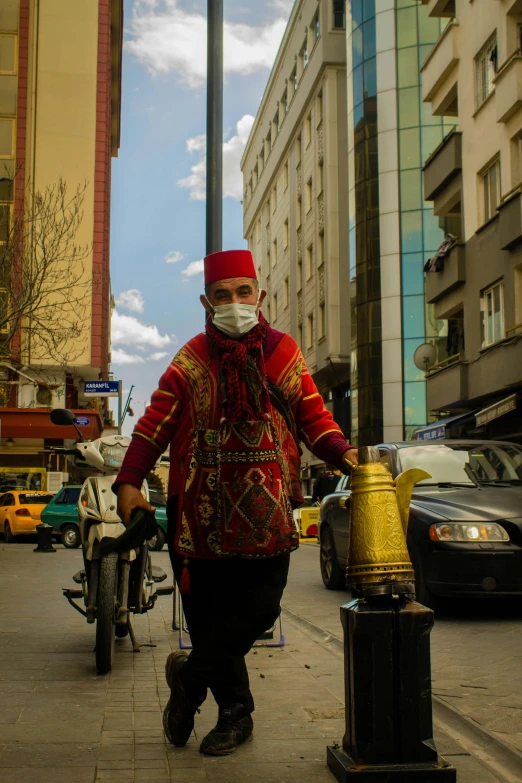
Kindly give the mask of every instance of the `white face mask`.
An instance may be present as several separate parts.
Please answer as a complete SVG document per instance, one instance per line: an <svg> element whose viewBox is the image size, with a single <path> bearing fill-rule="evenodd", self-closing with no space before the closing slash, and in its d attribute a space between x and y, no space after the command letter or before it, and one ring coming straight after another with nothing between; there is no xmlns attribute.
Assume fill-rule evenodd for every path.
<svg viewBox="0 0 522 783"><path fill-rule="evenodd" d="M229 335L238 336L245 334L257 325L259 319L257 310L258 304L253 305L234 303L214 307L213 322L216 327L221 331Z"/></svg>

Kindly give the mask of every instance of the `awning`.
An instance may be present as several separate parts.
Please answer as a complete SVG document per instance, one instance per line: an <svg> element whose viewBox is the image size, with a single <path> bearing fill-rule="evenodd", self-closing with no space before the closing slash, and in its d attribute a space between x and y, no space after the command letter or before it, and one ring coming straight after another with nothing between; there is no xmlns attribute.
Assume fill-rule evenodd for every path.
<svg viewBox="0 0 522 783"><path fill-rule="evenodd" d="M15 440L26 439L66 439L77 440L78 436L73 426L58 426L53 424L50 419L50 410L46 408L0 408L0 425L2 438L11 438ZM74 410L79 422L79 427L85 439L95 439L101 437L103 426L99 411L98 410Z"/></svg>
<svg viewBox="0 0 522 783"><path fill-rule="evenodd" d="M517 394L513 394L508 397L489 406L476 414L476 423L477 427L484 426L493 420L506 414L516 409L517 405Z"/></svg>
<svg viewBox="0 0 522 783"><path fill-rule="evenodd" d="M460 420L470 419L476 414L467 412L469 413L460 414L440 420L420 429L416 431L415 435L417 440L429 440L444 439L446 427L452 425Z"/></svg>

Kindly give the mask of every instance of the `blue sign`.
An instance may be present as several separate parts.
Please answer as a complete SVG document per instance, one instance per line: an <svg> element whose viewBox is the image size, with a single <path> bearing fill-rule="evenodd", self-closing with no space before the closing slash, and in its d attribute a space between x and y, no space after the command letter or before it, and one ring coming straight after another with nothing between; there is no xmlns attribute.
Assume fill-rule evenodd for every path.
<svg viewBox="0 0 522 783"><path fill-rule="evenodd" d="M85 396L110 397L119 397L119 381L84 381L84 392Z"/></svg>
<svg viewBox="0 0 522 783"><path fill-rule="evenodd" d="M444 439L445 435L445 425L439 426L429 429L422 431L416 433L416 440L429 440Z"/></svg>
<svg viewBox="0 0 522 783"><path fill-rule="evenodd" d="M76 424L81 427L85 427L90 425L90 418L86 417L77 417L76 420Z"/></svg>

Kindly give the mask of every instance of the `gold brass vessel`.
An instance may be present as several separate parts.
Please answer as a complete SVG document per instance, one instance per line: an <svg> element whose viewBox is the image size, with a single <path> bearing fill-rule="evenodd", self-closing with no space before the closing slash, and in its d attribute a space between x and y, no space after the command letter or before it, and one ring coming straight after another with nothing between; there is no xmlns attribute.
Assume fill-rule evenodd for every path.
<svg viewBox="0 0 522 783"><path fill-rule="evenodd" d="M373 449L360 449L366 452L367 463L363 459L351 473L350 526L347 578L347 585L361 587L364 591L371 586L396 586L399 593L414 581L414 573L406 542L411 496L416 483L431 476L421 469L410 469L399 475L395 481L385 465L372 459Z"/></svg>

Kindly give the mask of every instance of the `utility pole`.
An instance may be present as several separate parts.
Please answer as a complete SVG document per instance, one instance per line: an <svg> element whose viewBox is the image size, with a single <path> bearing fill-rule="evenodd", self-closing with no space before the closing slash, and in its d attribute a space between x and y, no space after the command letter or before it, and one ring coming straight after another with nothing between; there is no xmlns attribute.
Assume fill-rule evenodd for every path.
<svg viewBox="0 0 522 783"><path fill-rule="evenodd" d="M207 147L206 200L206 255L222 250L223 150L223 0L207 0Z"/></svg>

